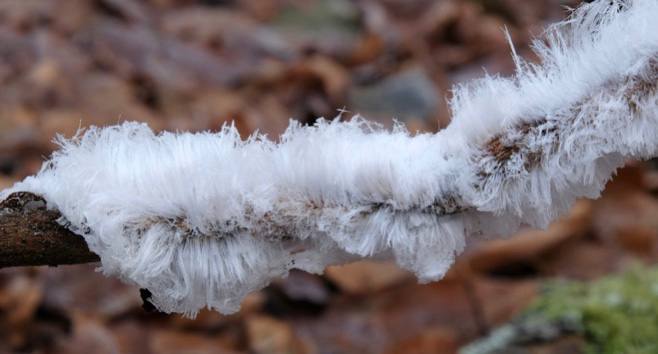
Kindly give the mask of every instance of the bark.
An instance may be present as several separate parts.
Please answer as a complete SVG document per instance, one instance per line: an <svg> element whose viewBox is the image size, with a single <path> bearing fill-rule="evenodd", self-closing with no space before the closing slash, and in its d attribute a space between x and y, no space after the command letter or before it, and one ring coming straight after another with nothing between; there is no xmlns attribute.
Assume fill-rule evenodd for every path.
<svg viewBox="0 0 658 354"><path fill-rule="evenodd" d="M99 261L98 256L89 250L86 243L82 237L71 232L57 221L62 217L58 210L47 210L45 199L32 193L22 192L12 194L6 199L0 203L0 268L15 266L32 266L47 265L51 266L95 262Z"/></svg>

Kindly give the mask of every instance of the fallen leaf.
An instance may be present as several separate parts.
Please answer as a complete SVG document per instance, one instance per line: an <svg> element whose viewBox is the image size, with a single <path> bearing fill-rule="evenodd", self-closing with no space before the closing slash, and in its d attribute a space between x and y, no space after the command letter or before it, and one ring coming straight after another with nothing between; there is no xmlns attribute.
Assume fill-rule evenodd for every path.
<svg viewBox="0 0 658 354"><path fill-rule="evenodd" d="M411 274L399 268L395 263L388 262L360 261L354 263L338 266L330 266L325 271L326 277L336 284L342 290L348 293L355 294L365 294L375 292L400 283L411 278Z"/></svg>

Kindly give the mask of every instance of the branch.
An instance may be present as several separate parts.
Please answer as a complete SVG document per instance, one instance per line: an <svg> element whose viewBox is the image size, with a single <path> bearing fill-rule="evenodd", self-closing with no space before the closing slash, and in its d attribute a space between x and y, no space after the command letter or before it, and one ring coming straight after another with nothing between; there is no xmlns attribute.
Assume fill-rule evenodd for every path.
<svg viewBox="0 0 658 354"><path fill-rule="evenodd" d="M99 260L98 256L90 251L83 239L58 223L61 216L59 210L47 210L44 198L28 192L16 192L0 203L0 268L12 266L58 265L95 262ZM522 166L530 172L540 167L545 159L550 158L552 154L544 154L543 151L554 151L561 133L555 125L547 119L539 119L534 122L523 124L491 138L469 160L477 161L481 168L478 174L481 178L477 189L483 189L493 176L512 176L518 173L518 161L522 161ZM641 75L627 77L615 83L607 83L607 90L619 91L630 111L637 113L639 104L656 96L658 77L658 61L654 58L647 64L649 69ZM463 203L462 197L442 196L439 202L417 210L438 216L452 215L472 211L476 207ZM369 214L391 207L383 203L368 206ZM572 111L577 111L596 96L587 97L573 107ZM577 115L573 114L562 122L567 125L573 125ZM528 142L546 140L549 145L538 147ZM320 207L316 205L308 207L316 210Z"/></svg>
<svg viewBox="0 0 658 354"><path fill-rule="evenodd" d="M12 194L0 203L0 268L16 266L32 266L47 265L51 266L95 262L99 261L98 256L89 251L84 239L70 231L58 223L61 216L58 210L47 210L45 199L29 192L19 192Z"/></svg>
<svg viewBox="0 0 658 354"><path fill-rule="evenodd" d="M73 233L58 223L61 216L58 210L47 210L44 198L28 192L16 192L0 203L0 268L14 266L59 265L95 262L99 261L98 256L89 250L83 238ZM505 133L496 135L485 144L482 156L471 156L472 160L491 161L496 174L513 175L511 162L521 159L525 168L531 171L541 165L542 155L538 148L530 148L529 142L551 135L548 140L554 145L559 143L557 136L559 132L548 124L546 119L541 119L531 124L524 124ZM637 113L640 102L645 101L656 95L658 88L658 59L654 58L648 62L649 74L628 77L617 83L609 83L613 90L622 90L621 95L631 111ZM421 211L441 216L459 213L473 209L473 206L459 204L455 198L440 198L444 202L431 205ZM488 183L488 179L495 173L491 169L480 171L482 185ZM372 210L385 209L386 205L372 205ZM574 109L585 104L591 96L578 103Z"/></svg>
<svg viewBox="0 0 658 354"><path fill-rule="evenodd" d="M457 89L452 104L454 120L441 133L412 135L400 128L388 132L359 118L347 122L319 120L313 127L293 123L277 142L257 134L244 141L234 127L226 126L220 132L155 134L144 124L131 123L87 130L71 140L61 140L61 147L35 176L29 177L1 195L24 190L44 196L49 208L58 208L73 232L84 235L90 249L101 256L103 271L150 290L152 303L163 311L193 314L205 306L225 312L236 311L242 298L295 268L320 273L326 266L364 258L392 259L424 281L439 280L473 237L507 235L524 225L544 227L581 197L596 198L613 173L627 160L649 158L658 155L658 31L655 20L658 4L655 0L601 1L577 9L571 19L547 32L546 44L534 43L543 64L533 65L516 58L518 74L510 79L488 77ZM54 210L50 222L59 216Z"/></svg>

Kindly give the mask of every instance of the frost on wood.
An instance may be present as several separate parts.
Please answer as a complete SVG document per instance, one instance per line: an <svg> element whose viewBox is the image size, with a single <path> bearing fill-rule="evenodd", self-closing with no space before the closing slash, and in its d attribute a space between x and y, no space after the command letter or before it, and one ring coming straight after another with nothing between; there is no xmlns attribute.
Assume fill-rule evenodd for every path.
<svg viewBox="0 0 658 354"><path fill-rule="evenodd" d="M476 237L505 235L525 224L542 228L568 208L577 197L597 197L608 179L626 159L655 157L658 147L658 5L655 0L604 1L581 6L570 19L550 29L543 41L534 43L542 64L533 65L515 57L518 73L512 78L489 77L457 88L452 103L454 121L440 133L411 135L401 126L388 132L357 117L348 122L322 120L309 128L294 122L276 143L259 134L242 141L234 127L227 126L217 133L153 133L145 124L129 123L106 128L91 128L70 140L60 140L61 147L34 177L30 177L2 194L25 190L44 196L51 208L60 210L70 230L83 235L91 250L100 255L103 271L151 290L153 303L162 311L192 314L207 306L226 313L238 310L241 298L294 268L321 273L326 266L363 258L392 259L424 281L439 280L468 242Z"/></svg>

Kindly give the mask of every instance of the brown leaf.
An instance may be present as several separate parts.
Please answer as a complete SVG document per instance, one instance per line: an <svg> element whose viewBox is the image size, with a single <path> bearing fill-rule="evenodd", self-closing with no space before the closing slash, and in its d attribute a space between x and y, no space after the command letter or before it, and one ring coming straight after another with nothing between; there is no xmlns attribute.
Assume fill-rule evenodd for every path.
<svg viewBox="0 0 658 354"><path fill-rule="evenodd" d="M361 261L340 266L334 266L328 267L325 271L327 278L334 282L340 289L348 293L355 294L365 294L375 292L392 286L410 278L410 273L399 268L396 264L389 262Z"/></svg>
<svg viewBox="0 0 658 354"><path fill-rule="evenodd" d="M154 330L149 338L150 348L153 353L164 354L224 354L237 353L233 350L231 341L227 343L226 339L221 336L213 335L205 335L201 333L189 333L162 329L164 330Z"/></svg>
<svg viewBox="0 0 658 354"><path fill-rule="evenodd" d="M114 336L107 327L91 316L84 315L80 313L74 312L73 317L73 332L70 338L64 338L60 337L55 347L54 353L71 354L85 354L89 353L102 354L113 354L118 353L119 346Z"/></svg>
<svg viewBox="0 0 658 354"><path fill-rule="evenodd" d="M539 284L537 280L510 280L476 276L471 281L473 286L474 296L474 301L478 301L478 305L482 310L483 319L489 329L507 322L511 320L525 309L537 296Z"/></svg>
<svg viewBox="0 0 658 354"><path fill-rule="evenodd" d="M647 186L645 186L644 169L640 166L636 165L621 170L617 176L608 185L601 199L594 204L593 215L593 229L598 238L607 243L617 244L636 255L658 259L658 200L646 192Z"/></svg>
<svg viewBox="0 0 658 354"><path fill-rule="evenodd" d="M254 315L247 318L245 323L250 349L257 354L279 354L302 353L310 353L309 348L297 338L289 324L270 317L259 315Z"/></svg>
<svg viewBox="0 0 658 354"><path fill-rule="evenodd" d="M62 266L55 268L49 268L41 275L45 292L44 302L45 306L68 312L75 311L82 313L92 313L102 319L112 319L133 311L141 311L141 301L137 288L124 284L116 278L108 278L93 270L96 265L77 265L73 266Z"/></svg>
<svg viewBox="0 0 658 354"><path fill-rule="evenodd" d="M458 336L455 332L444 328L429 328L421 331L416 335L411 338L402 341L394 345L392 349L386 352L388 354L407 354L411 353L418 354L435 354L439 353L444 354L456 353L459 347L457 338Z"/></svg>
<svg viewBox="0 0 658 354"><path fill-rule="evenodd" d="M572 239L581 237L589 230L591 223L591 201L580 201L573 208L569 215L555 222L546 230L527 230L507 239L488 241L481 244L476 248L468 252L466 256L472 269L479 272L493 271L507 266L527 262L531 262L542 254L547 252Z"/></svg>
<svg viewBox="0 0 658 354"><path fill-rule="evenodd" d="M17 271L3 276L0 280L0 342L5 341L10 347L17 348L25 345L27 340L29 327L33 321L33 317L42 298L42 287L40 283L24 272Z"/></svg>

